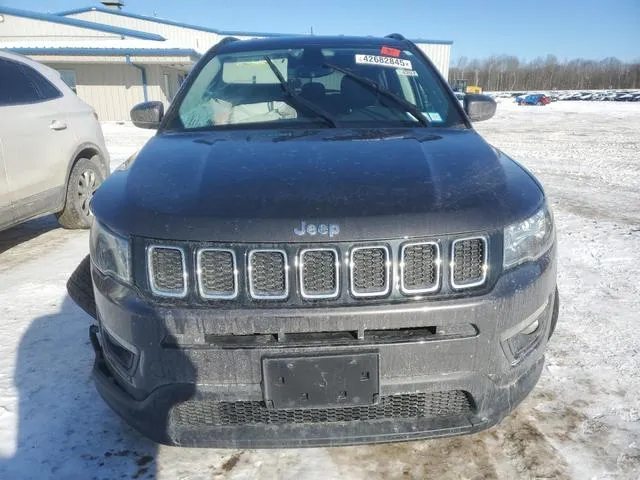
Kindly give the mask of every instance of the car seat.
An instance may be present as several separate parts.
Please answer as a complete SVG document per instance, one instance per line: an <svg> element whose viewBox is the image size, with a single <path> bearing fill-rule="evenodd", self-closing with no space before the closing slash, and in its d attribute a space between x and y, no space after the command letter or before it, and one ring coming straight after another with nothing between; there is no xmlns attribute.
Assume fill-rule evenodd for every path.
<svg viewBox="0 0 640 480"><path fill-rule="evenodd" d="M303 85L300 92L300 96L305 99L317 105L321 106L325 103L326 95L326 90L323 84L316 82L311 82Z"/></svg>

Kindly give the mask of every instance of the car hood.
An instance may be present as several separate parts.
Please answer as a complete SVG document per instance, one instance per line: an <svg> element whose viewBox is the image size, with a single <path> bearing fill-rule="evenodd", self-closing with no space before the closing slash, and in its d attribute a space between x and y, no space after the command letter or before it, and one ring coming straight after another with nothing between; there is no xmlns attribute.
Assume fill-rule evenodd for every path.
<svg viewBox="0 0 640 480"><path fill-rule="evenodd" d="M122 233L165 239L237 242L326 241L330 231L321 225L332 225L332 240L366 240L493 230L529 216L543 202L543 194L537 182L519 165L486 143L473 129L358 130L330 129L303 131L237 131L158 135L151 139L132 161L114 173L95 194L92 207L97 218L111 228Z"/></svg>

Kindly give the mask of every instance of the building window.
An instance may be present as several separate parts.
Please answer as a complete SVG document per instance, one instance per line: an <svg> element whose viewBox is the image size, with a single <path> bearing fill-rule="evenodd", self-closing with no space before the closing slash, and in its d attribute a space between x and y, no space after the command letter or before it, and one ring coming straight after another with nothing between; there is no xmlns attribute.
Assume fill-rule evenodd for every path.
<svg viewBox="0 0 640 480"><path fill-rule="evenodd" d="M75 70L59 70L62 79L73 91L73 92L77 94L77 79Z"/></svg>

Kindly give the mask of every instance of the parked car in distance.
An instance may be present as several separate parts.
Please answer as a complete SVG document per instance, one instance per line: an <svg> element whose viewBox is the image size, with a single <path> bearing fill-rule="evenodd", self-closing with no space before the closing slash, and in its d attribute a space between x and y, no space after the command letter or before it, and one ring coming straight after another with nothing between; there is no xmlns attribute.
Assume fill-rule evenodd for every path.
<svg viewBox="0 0 640 480"><path fill-rule="evenodd" d="M57 71L22 56L0 51L0 231L43 214L56 214L61 225L66 228L89 228L92 217L88 204L94 192L109 173L109 160L101 128L94 110L80 99L62 80Z"/></svg>
<svg viewBox="0 0 640 480"><path fill-rule="evenodd" d="M464 103L465 93L461 92L454 92L456 98L463 107L464 105Z"/></svg>
<svg viewBox="0 0 640 480"><path fill-rule="evenodd" d="M529 95L517 97L515 102L519 105L533 105L542 106L551 103L551 98L543 94L529 94Z"/></svg>
<svg viewBox="0 0 640 480"><path fill-rule="evenodd" d="M619 92L615 99L617 101L633 101L634 97L633 93L627 92Z"/></svg>

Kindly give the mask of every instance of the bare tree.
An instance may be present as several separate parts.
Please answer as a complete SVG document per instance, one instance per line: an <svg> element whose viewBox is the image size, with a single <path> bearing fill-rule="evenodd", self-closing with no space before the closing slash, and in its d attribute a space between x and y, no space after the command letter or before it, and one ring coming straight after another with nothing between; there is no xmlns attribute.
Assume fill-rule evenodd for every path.
<svg viewBox="0 0 640 480"><path fill-rule="evenodd" d="M482 60L459 57L450 70L450 80L464 79L475 85L481 86L486 90L543 90L566 89L635 89L640 88L640 58L627 64L614 57L609 57L599 61L588 60L580 58L561 61L554 55L549 54L545 58L539 57L527 62L521 61L516 57L506 55L492 56Z"/></svg>

